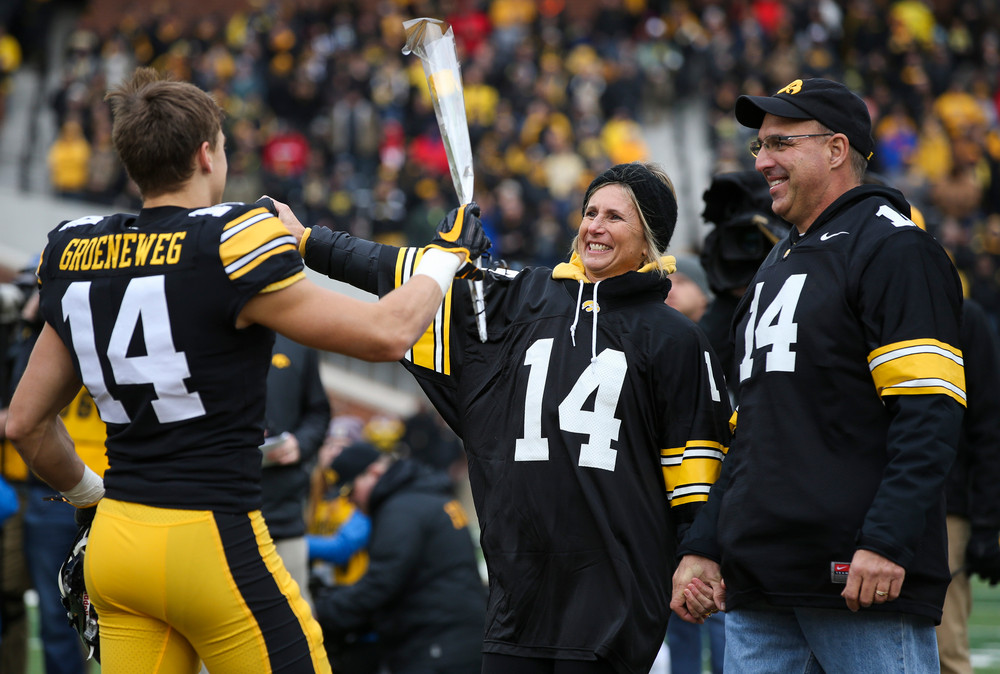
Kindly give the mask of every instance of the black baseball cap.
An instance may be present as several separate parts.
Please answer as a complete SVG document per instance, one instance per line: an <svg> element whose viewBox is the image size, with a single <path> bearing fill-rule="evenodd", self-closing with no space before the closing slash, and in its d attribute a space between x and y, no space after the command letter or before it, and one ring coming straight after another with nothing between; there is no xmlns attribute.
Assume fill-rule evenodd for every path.
<svg viewBox="0 0 1000 674"><path fill-rule="evenodd" d="M841 83L821 78L795 80L770 97L741 95L737 100L735 107L736 118L745 127L760 129L766 113L793 119L815 119L834 132L844 134L851 145L870 161L874 153L871 120L867 105L861 98Z"/></svg>
<svg viewBox="0 0 1000 674"><path fill-rule="evenodd" d="M353 483L355 479L359 476L373 463L383 455L374 445L366 442L356 442L346 447L336 456L331 465L332 470L336 473L335 487L343 487Z"/></svg>

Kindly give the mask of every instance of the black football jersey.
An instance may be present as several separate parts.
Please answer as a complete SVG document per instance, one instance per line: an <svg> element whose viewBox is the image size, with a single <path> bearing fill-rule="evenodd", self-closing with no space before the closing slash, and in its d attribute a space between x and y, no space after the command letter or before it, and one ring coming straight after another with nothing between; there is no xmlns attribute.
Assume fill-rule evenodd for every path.
<svg viewBox="0 0 1000 674"><path fill-rule="evenodd" d="M265 384L274 333L259 324L237 330L236 320L245 303L257 294L283 288L305 277L294 239L266 209L236 202L191 210L178 207L150 208L137 215L90 216L63 223L51 232L39 268L42 313L71 352L77 372L92 395L108 430L107 446L110 466L104 477L107 494L110 498L162 507L243 511L259 508Z"/></svg>
<svg viewBox="0 0 1000 674"><path fill-rule="evenodd" d="M677 537L707 497L728 446L729 405L722 370L700 329L664 303L669 282L652 273L633 272L595 284L584 282L580 267L564 263L555 270L541 268L512 273L491 271L484 283L488 342L480 343L467 281L455 281L437 318L403 363L415 375L431 401L464 441L490 584L484 651L503 654L585 660L597 655L624 672L648 672L666 631ZM348 238L340 237L345 253L315 267L383 295L409 278L420 256L418 249L352 249ZM306 262L314 265L307 246Z"/></svg>
<svg viewBox="0 0 1000 674"><path fill-rule="evenodd" d="M760 599L783 605L847 608L831 571L833 562L849 562L858 547L871 550L907 568L900 599L872 610L905 611L938 618L948 580L941 486L952 459L965 399L965 384L959 330L961 291L956 272L939 244L909 221L909 206L897 191L866 185L849 192L828 208L803 236L794 231L772 251L755 276L737 310L733 325L740 405L727 473L733 471L721 505L718 529L729 608Z"/></svg>

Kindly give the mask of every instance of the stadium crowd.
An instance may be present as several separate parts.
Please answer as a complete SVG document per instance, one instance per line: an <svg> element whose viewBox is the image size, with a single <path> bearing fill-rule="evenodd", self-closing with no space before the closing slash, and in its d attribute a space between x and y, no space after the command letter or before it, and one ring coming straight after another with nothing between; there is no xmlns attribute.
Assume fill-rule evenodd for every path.
<svg viewBox="0 0 1000 674"><path fill-rule="evenodd" d="M866 99L872 114L877 145L870 169L906 194L959 266L968 292L1000 325L1000 17L980 0L931 3L919 0L732 1L601 0L579 3L551 0L397 0L366 3L345 0L260 1L232 3L244 10L191 17L172 10L182 3L130 3L109 25L106 14L85 11L69 40L61 86L51 96L60 129L49 156L54 191L120 207L136 207L139 198L114 157L104 92L138 65L152 65L209 90L225 108L230 172L226 199L252 201L265 192L289 203L308 225L322 224L393 245L424 240L455 200L446 158L419 59L402 54L404 20L420 16L442 16L454 27L462 67L468 120L475 157L476 195L498 257L514 266L557 263L567 249L583 190L595 174L615 163L652 158L643 137L642 121L667 114L674 101L693 98L705 102L716 171L752 168L746 144L753 132L736 124L732 109L738 94L770 94L796 78L821 76L843 81Z"/></svg>

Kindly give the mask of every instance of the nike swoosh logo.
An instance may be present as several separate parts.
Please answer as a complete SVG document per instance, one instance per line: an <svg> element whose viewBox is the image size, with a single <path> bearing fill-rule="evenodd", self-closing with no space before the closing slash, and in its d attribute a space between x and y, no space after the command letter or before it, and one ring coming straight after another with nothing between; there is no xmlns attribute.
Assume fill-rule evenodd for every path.
<svg viewBox="0 0 1000 674"><path fill-rule="evenodd" d="M821 235L820 240L822 241L826 241L831 238L843 234L850 234L846 231L839 231L841 232L830 233L828 232Z"/></svg>

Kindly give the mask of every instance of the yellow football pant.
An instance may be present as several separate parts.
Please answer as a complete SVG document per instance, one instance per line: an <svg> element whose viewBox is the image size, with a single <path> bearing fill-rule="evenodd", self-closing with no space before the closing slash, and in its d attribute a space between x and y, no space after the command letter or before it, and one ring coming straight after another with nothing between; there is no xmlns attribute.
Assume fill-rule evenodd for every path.
<svg viewBox="0 0 1000 674"><path fill-rule="evenodd" d="M278 556L260 512L232 513L158 508L104 498L99 505L85 556L85 583L98 616L103 674L196 674L202 659L213 674L331 672L322 643L322 631Z"/></svg>

